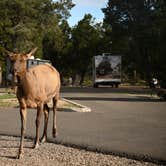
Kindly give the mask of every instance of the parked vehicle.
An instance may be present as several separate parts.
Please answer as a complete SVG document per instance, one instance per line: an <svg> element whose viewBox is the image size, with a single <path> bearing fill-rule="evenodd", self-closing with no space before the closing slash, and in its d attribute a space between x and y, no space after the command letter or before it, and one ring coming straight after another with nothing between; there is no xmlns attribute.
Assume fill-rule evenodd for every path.
<svg viewBox="0 0 166 166"><path fill-rule="evenodd" d="M121 82L121 56L119 55L114 55L103 53L102 55L98 55L93 57L93 85L96 89L99 85L111 85L113 88L113 86L118 87Z"/></svg>

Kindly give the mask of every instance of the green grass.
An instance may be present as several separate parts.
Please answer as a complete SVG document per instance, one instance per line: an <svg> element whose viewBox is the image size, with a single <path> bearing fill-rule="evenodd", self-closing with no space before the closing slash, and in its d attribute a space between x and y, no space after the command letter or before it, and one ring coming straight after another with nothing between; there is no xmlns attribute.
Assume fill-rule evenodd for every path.
<svg viewBox="0 0 166 166"><path fill-rule="evenodd" d="M15 103L16 95L12 93L0 93L0 107L13 107L18 105L18 104L16 101ZM11 102L10 100L11 98ZM14 98L14 102L13 100Z"/></svg>
<svg viewBox="0 0 166 166"><path fill-rule="evenodd" d="M16 103L5 102L1 102L0 100L0 107L15 107L19 105Z"/></svg>
<svg viewBox="0 0 166 166"><path fill-rule="evenodd" d="M16 95L12 93L0 93L0 107L3 107L1 108L6 107L15 107L19 105L16 99ZM63 106L59 106L62 108L67 108L72 109L74 107L79 107L74 105L74 104L68 102L64 102ZM52 107L52 102L50 106Z"/></svg>
<svg viewBox="0 0 166 166"><path fill-rule="evenodd" d="M0 95L0 99L9 99L16 98L15 94L9 94L5 93Z"/></svg>

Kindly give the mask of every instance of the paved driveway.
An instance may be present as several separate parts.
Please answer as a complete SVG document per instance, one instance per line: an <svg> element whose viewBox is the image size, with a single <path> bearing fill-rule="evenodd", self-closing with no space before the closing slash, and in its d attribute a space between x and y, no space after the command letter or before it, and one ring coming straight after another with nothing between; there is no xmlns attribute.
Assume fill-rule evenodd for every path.
<svg viewBox="0 0 166 166"><path fill-rule="evenodd" d="M121 88L115 89L105 87L96 89L90 88L67 88L62 91L63 96L69 99L84 105L89 106L93 111L87 115L89 119L87 120L92 122L87 124L86 119L83 120L87 128L89 137L93 145L97 145L97 147L102 147L106 150L114 152L123 152L136 155L143 156L150 156L154 158L162 159L166 159L166 102L162 102L156 97L151 97L149 89L133 88ZM86 136L84 138L86 141Z"/></svg>
<svg viewBox="0 0 166 166"><path fill-rule="evenodd" d="M93 111L89 113L82 113L72 112L69 110L58 112L58 132L59 134L55 141L51 138L52 120L50 115L48 130L50 141L54 141L59 143L74 145L86 148L91 150L95 150L122 155L127 155L130 157L162 160L166 160L166 102L162 102L155 98L151 98L147 89L130 89L122 88L118 89L104 88L95 89L91 88L62 88L62 97L72 100L90 107ZM0 122L0 134L19 135L20 133L20 121L18 109L10 109L1 111ZM30 110L28 114L27 136L34 137L35 133L35 117L36 111Z"/></svg>

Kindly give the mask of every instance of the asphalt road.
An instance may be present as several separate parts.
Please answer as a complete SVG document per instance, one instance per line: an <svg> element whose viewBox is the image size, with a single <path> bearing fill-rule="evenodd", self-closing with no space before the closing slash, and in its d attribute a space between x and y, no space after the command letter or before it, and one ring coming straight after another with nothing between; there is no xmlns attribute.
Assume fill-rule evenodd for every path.
<svg viewBox="0 0 166 166"><path fill-rule="evenodd" d="M92 112L84 113L72 112L72 110L58 111L58 136L55 141L51 136L52 122L52 112L50 115L48 130L49 140L53 142L76 146L85 148L89 150L95 150L129 157L139 159L151 160L166 161L166 102L162 102L157 98L149 96L149 90L137 88L122 88L114 89L106 87L97 89L89 88L63 88L62 91L61 96L92 108ZM13 109L2 110L0 118L0 134L20 136L20 116L17 108ZM26 135L29 137L35 137L35 119L36 111L30 109L28 113L27 130Z"/></svg>

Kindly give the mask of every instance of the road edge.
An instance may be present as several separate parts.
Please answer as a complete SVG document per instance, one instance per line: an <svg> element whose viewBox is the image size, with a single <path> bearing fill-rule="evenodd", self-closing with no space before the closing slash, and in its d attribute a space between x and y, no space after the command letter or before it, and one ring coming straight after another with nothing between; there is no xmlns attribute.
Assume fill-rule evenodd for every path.
<svg viewBox="0 0 166 166"><path fill-rule="evenodd" d="M86 106L73 101L69 100L65 98L60 99L66 102L70 103L76 106L77 107L72 107L72 110L78 112L91 112L91 108Z"/></svg>

